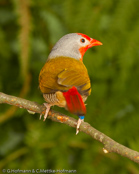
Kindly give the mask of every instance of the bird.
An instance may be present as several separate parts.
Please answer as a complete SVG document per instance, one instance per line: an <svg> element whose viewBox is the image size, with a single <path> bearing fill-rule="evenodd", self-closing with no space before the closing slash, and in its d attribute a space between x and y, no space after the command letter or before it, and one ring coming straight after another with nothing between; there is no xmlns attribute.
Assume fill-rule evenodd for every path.
<svg viewBox="0 0 139 174"><path fill-rule="evenodd" d="M55 105L59 106L64 108L73 114L77 115L79 117L77 122L76 131L76 136L79 132L79 129L81 124L84 120L86 113L86 106L85 102L87 98L91 93L91 84L87 69L83 62L83 57L86 51L90 48L94 46L102 45L102 43L95 39L91 38L85 34L79 33L70 33L65 35L57 41L53 48L48 56L47 60L40 72L39 77L39 88L42 93L44 98L47 103L44 103L46 109L44 117L44 122L48 115L50 108Z"/></svg>

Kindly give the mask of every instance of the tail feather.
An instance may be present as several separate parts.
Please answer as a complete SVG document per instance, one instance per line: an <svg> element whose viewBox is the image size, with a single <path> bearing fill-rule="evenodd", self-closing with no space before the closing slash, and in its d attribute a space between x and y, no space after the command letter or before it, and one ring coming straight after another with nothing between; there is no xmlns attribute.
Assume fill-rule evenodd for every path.
<svg viewBox="0 0 139 174"><path fill-rule="evenodd" d="M65 98L67 103L67 107L70 112L79 116L85 115L86 113L86 107L81 96L78 91L76 87L72 87L72 88L67 91L68 92L63 92L63 94Z"/></svg>

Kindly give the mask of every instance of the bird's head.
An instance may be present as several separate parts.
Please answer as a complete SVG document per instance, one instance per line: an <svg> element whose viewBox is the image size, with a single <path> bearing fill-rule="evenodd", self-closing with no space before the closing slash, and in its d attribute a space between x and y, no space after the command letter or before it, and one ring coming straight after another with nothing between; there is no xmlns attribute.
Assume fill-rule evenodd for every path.
<svg viewBox="0 0 139 174"><path fill-rule="evenodd" d="M60 39L58 41L54 46L51 52L48 57L48 59L55 58L60 56L65 57L69 57L74 58L78 60L82 60L83 58L83 56L89 47L90 48L94 46L101 45L103 44L99 41L89 37L89 36L86 35L81 33L71 33L66 35L65 35Z"/></svg>

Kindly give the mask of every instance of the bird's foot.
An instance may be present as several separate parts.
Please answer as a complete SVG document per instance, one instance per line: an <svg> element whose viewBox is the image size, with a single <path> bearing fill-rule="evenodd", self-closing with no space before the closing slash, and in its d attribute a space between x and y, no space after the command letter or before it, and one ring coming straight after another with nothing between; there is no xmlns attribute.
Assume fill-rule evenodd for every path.
<svg viewBox="0 0 139 174"><path fill-rule="evenodd" d="M45 121L47 117L49 112L52 105L47 103L44 103L44 104L46 108L45 115L44 116L44 120L42 121ZM42 115L41 113L40 118L41 120Z"/></svg>
<svg viewBox="0 0 139 174"><path fill-rule="evenodd" d="M79 129L81 124L84 120L84 116L79 116L79 118L77 122L76 132L76 136L79 132Z"/></svg>

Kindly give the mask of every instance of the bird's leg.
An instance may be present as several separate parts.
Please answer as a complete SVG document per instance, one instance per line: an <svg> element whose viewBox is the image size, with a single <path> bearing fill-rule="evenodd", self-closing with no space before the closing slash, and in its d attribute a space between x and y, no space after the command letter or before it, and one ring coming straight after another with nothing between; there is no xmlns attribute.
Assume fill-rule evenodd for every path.
<svg viewBox="0 0 139 174"><path fill-rule="evenodd" d="M44 103L44 104L46 108L45 115L44 116L44 120L42 121L45 121L48 115L50 109L52 105L53 104ZM41 113L40 118L41 120L42 115Z"/></svg>
<svg viewBox="0 0 139 174"><path fill-rule="evenodd" d="M79 132L79 129L81 124L84 120L84 116L79 116L79 118L77 122L76 132L76 136Z"/></svg>

